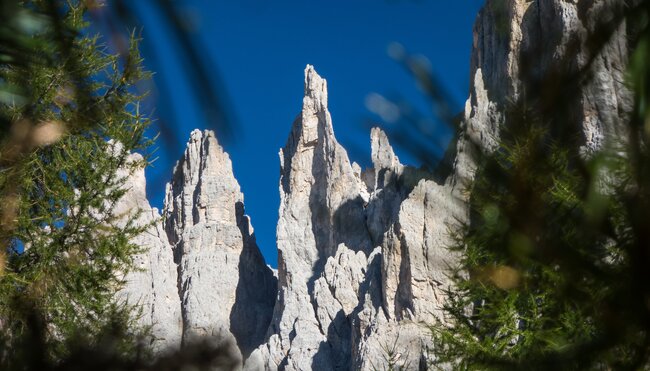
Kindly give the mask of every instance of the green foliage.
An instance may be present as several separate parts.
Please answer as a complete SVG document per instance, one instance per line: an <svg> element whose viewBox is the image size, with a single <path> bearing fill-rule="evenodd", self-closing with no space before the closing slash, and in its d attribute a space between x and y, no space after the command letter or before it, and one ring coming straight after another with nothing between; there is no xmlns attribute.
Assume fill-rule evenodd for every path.
<svg viewBox="0 0 650 371"><path fill-rule="evenodd" d="M650 366L650 208L650 116L648 90L650 72L647 62L650 58L649 1L642 1L626 17L636 36L628 77L635 104L629 121L619 123L629 135L611 139L606 148L588 156L580 152L579 131L566 113L575 100L548 102L526 97L510 106L501 130L498 150L480 156L475 179L469 190L471 219L458 233L455 249L463 257L452 275L457 287L448 292L449 298L445 308L449 321L432 326L438 365L470 370L503 369L636 369ZM588 74L583 71L568 73L558 68L551 83L567 91L578 91L574 84L580 84Z"/></svg>
<svg viewBox="0 0 650 371"><path fill-rule="evenodd" d="M34 331L35 315L42 323L45 353L55 360L69 353L71 341L91 345L117 323L130 324L131 308L116 302L114 295L122 283L121 278L132 266L132 257L139 249L129 241L144 228L133 223L136 215L115 215L114 207L126 191L123 186L126 178L135 169L146 165L147 160L126 161L130 152L142 150L150 144L143 135L149 121L139 113L138 102L142 97L135 92L134 85L149 76L142 68L136 39L132 37L129 52L121 56L110 54L96 36L88 35L84 2L35 1L1 1L3 23L0 27L0 116L4 130L0 133L0 239L7 247L0 279L0 310L6 350L2 361L5 367L19 367L21 342ZM121 344L116 348L125 351L135 344L134 335L120 337Z"/></svg>

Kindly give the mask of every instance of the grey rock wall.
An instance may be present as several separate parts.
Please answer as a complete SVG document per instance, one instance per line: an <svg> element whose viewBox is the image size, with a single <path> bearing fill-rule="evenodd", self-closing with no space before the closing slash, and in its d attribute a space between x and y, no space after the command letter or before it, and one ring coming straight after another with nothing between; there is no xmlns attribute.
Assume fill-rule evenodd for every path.
<svg viewBox="0 0 650 371"><path fill-rule="evenodd" d="M138 210L141 212L136 222L140 226L149 226L146 231L136 238L133 243L141 247L142 252L134 257L134 268L125 278L124 288L118 294L118 300L125 300L136 307L137 323L145 328L150 327L151 331L150 345L155 354L170 349L177 349L181 341L182 331L181 308L177 288L176 267L167 237L162 227L160 214L157 209L151 207L146 197L146 185L144 169L139 169L128 177L128 185L127 192L115 207L114 211L117 216ZM138 154L132 154L128 161L139 161L142 157ZM125 176L129 173L125 170L117 176Z"/></svg>
<svg viewBox="0 0 650 371"><path fill-rule="evenodd" d="M569 94L571 111L557 113L568 116L583 134L581 152L586 156L608 144L608 139L622 136L621 121L630 110L630 97L622 82L628 52L624 24L600 53L591 53L585 35L596 26L595 16L603 1L523 0L488 0L477 18L474 28L469 95L455 141L444 161L444 171L431 173L400 163L383 131L374 128L371 133L372 167L367 170L350 161L344 148L337 142L328 107L327 83L309 64L305 70L303 105L280 156L280 208L277 228L278 264L277 275L263 263L248 216L244 216L243 197L232 171L231 161L211 132L194 131L169 184L163 214L164 223L151 228L151 232L137 241L148 248L136 260L144 270L133 274L123 294L142 304L144 324L152 324L162 340L154 340L154 347L175 346L205 337L232 342L245 370L359 370L384 369L390 361L408 369L424 368L434 346L427 324L443 319L444 291L452 286L446 274L457 258L449 250L451 231L468 218L466 188L473 178L476 155L495 149L509 103L534 94L543 97L542 81L561 67L574 72L588 66L593 77ZM144 180L139 174L129 198L147 212L146 221L157 217L144 198ZM174 294L169 282L177 284Z"/></svg>
<svg viewBox="0 0 650 371"><path fill-rule="evenodd" d="M264 341L276 298L277 281L271 269L266 265L257 245L249 217L244 214L243 196L232 172L232 164L212 132L194 130L183 156L176 165L171 182L167 186L163 218L159 216L157 210L151 209L145 195L144 170L138 171L129 180L129 191L116 208L117 212L141 210L141 223L155 223L133 242L143 247L143 253L133 258L137 268L126 276L126 285L118 296L140 306L139 324L152 327L152 345L155 352L178 348L198 340L210 339L217 344L228 346L236 358L242 360Z"/></svg>
<svg viewBox="0 0 650 371"><path fill-rule="evenodd" d="M446 185L436 183L430 173L400 164L385 135L379 128L372 131L372 155L374 167L363 171L349 160L346 152L336 140L327 106L326 81L319 76L311 65L306 67L303 110L294 123L287 145L281 151L281 203L277 234L279 254L279 294L269 332L269 340L254 353L249 364L270 369L300 370L309 369L369 369L383 366L386 348L398 341L404 352L403 363L417 364L430 335L426 326L439 314L443 297L442 292L449 284L444 272L453 259L445 248L449 240L448 229L457 218L464 218L464 204L452 197Z"/></svg>

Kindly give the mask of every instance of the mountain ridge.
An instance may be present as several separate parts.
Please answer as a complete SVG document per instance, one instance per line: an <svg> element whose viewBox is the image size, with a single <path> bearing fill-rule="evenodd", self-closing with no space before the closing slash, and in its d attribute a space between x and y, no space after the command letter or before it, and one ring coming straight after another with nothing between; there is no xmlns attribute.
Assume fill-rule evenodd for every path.
<svg viewBox="0 0 650 371"><path fill-rule="evenodd" d="M387 346L399 349L398 365L423 369L431 359L434 347L427 324L444 319L445 290L453 288L447 273L458 257L447 248L452 242L450 231L469 219L466 189L473 179L477 154L495 150L508 102L519 99L529 76L541 76L568 57L577 66L585 65L586 45L575 56L567 54L568 34L579 36L595 25L588 13L595 10L560 0L489 0L479 14L474 28L470 91L445 176L438 176L400 163L385 133L377 127L371 131L371 168L363 170L348 158L346 150L337 142L328 106L327 83L309 64L305 69L303 106L280 153L280 206L277 230L278 264L277 277L265 263L257 246L249 216L244 215L244 201L229 158L211 131L193 131L182 159L178 161L167 189L162 225L153 224L148 234L137 241L146 251L135 259L145 272L131 273L121 295L143 307L147 315L140 318L142 325L153 326L152 348L156 351L182 346L196 339L210 338L230 346L244 370L373 369L388 366ZM602 148L608 137L619 132L616 123L630 111L629 95L622 82L628 53L623 26L592 63L595 79L583 86L575 105L575 120L583 132L581 152L586 156ZM157 211L150 208L144 192L144 174L136 173L123 203L148 210L142 223L157 221ZM539 61L525 68L520 62L533 53L539 53Z"/></svg>

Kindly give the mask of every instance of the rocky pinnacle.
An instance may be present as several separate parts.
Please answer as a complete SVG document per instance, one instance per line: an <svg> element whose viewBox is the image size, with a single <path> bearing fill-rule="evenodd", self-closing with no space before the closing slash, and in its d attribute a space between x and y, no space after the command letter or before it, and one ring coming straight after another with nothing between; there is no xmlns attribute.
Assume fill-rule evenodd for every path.
<svg viewBox="0 0 650 371"><path fill-rule="evenodd" d="M583 36L596 26L592 17L601 5L566 1L488 0L479 14L474 29L469 93L454 142L436 173L402 164L382 129L371 130L372 168L361 169L336 140L328 105L327 83L309 64L305 69L302 109L294 121L286 144L280 151L280 207L277 228L278 266L277 279L265 264L257 246L249 218L244 213L243 195L233 174L231 161L211 131L194 131L168 185L162 221L136 240L145 250L134 259L142 270L130 274L121 296L142 307L141 324L153 326L153 349L182 346L206 337L231 346L244 370L367 370L388 368L388 362L410 369L422 369L432 357L431 335L427 325L444 318L445 291L453 288L447 272L457 258L448 248L453 242L450 232L468 219L467 188L474 177L476 154L495 150L508 105L523 97L528 83L543 77L556 66L574 68L589 67L592 78L581 85L567 114L582 134L581 155L588 156L607 144L608 138L620 136L620 124L630 110L630 96L623 83L628 51L624 24L596 56L591 55ZM145 198L143 174L137 173L123 204L143 209L142 223L158 219Z"/></svg>

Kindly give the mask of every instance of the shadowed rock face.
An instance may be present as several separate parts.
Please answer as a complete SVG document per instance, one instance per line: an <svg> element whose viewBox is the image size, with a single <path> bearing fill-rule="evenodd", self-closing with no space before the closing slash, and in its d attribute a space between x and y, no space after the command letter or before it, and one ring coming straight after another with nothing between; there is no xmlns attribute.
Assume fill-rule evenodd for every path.
<svg viewBox="0 0 650 371"><path fill-rule="evenodd" d="M413 369L425 363L431 349L430 332L424 325L441 318L445 290L451 285L446 273L456 258L446 247L453 243L449 232L468 217L466 187L473 178L476 153L494 150L508 103L520 99L527 88L540 86L544 77L560 68L574 72L588 65L594 78L581 85L566 113L583 135L581 152L586 156L606 145L607 138L621 136L619 122L630 111L630 98L622 83L628 51L623 26L595 57L586 47L585 32L594 28L599 2L573 2L557 0L488 0L474 26L470 90L457 140L446 158L446 171L434 174L401 164L381 129L371 130L372 168L364 170L350 160L335 136L327 104L327 82L309 65L305 70L303 109L294 122L287 143L280 153L280 208L277 228L278 270L277 281L259 253L248 217L244 215L243 199L229 159L211 132L194 131L167 189L163 223L138 242L150 248L138 258L147 274L135 273L126 290L130 297L140 297L149 323L166 339L154 346L168 346L207 336L219 341L232 341L245 369L317 370L382 369L387 365L387 349L399 350L398 364ZM136 204L148 210L143 191ZM176 297L170 294L169 282L177 283ZM142 178L135 183L144 190Z"/></svg>

